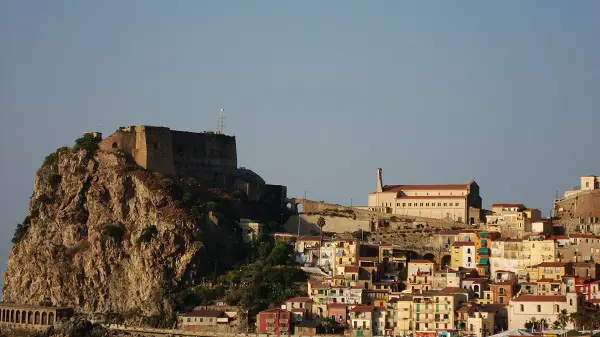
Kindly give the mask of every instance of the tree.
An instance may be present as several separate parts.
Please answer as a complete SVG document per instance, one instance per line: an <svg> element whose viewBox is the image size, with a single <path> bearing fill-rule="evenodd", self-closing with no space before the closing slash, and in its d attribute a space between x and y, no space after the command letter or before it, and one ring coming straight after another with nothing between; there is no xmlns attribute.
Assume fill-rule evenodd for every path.
<svg viewBox="0 0 600 337"><path fill-rule="evenodd" d="M570 320L573 324L575 328L576 329L581 328L585 319L585 315L584 312L574 312L569 315Z"/></svg>
<svg viewBox="0 0 600 337"><path fill-rule="evenodd" d="M556 329L561 329L561 325L559 321L557 320L553 322L552 325L552 329L558 330Z"/></svg>
<svg viewBox="0 0 600 337"><path fill-rule="evenodd" d="M330 329L334 329L333 328L336 324L336 322L330 318L328 317L323 317L319 322L319 326L323 328L327 334L328 332L329 334Z"/></svg>
<svg viewBox="0 0 600 337"><path fill-rule="evenodd" d="M570 317L566 309L564 309L558 314L557 318L557 322L559 323L560 328L564 330L570 320Z"/></svg>
<svg viewBox="0 0 600 337"><path fill-rule="evenodd" d="M321 234L323 230L323 228L326 224L326 221L324 217L320 216L317 221L317 225L320 229Z"/></svg>
<svg viewBox="0 0 600 337"><path fill-rule="evenodd" d="M548 329L549 325L547 320L545 319L540 319L538 325L541 329Z"/></svg>

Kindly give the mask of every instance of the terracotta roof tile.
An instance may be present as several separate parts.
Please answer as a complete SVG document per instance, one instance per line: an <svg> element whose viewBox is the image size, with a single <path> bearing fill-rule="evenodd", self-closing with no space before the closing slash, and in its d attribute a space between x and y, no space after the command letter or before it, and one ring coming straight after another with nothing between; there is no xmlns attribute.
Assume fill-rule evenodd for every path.
<svg viewBox="0 0 600 337"><path fill-rule="evenodd" d="M311 298L309 297L294 297L296 298L291 298L285 301L287 302L294 303L298 303L300 302L304 303L308 302L312 302Z"/></svg>
<svg viewBox="0 0 600 337"><path fill-rule="evenodd" d="M515 207L524 208L526 207L522 204L518 204L502 203L498 203L496 204L492 204L491 208L492 207Z"/></svg>
<svg viewBox="0 0 600 337"><path fill-rule="evenodd" d="M397 192L405 190L455 190L468 189L470 184L433 184L431 185L386 185L382 188L384 192Z"/></svg>
<svg viewBox="0 0 600 337"><path fill-rule="evenodd" d="M358 273L359 271L359 267L357 266L345 266L344 268L344 272L349 273Z"/></svg>
<svg viewBox="0 0 600 337"><path fill-rule="evenodd" d="M551 296L537 295L521 295L517 297L511 300L511 301L520 302L565 302L566 300L566 296L555 296L549 295Z"/></svg>
<svg viewBox="0 0 600 337"><path fill-rule="evenodd" d="M375 309L374 308L373 306L362 305L358 305L351 309L352 312L371 312Z"/></svg>

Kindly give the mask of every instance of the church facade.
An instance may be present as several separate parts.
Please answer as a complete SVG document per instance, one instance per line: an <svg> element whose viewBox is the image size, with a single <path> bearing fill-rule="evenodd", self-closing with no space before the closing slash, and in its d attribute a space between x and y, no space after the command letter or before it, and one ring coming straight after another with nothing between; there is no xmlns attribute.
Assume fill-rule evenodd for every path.
<svg viewBox="0 0 600 337"><path fill-rule="evenodd" d="M448 219L453 221L474 224L480 222L482 200L479 194L479 186L475 181L465 184L410 185L383 185L382 178L382 171L379 167L377 171L377 190L369 194L368 199L369 210L401 216L413 216L440 219Z"/></svg>

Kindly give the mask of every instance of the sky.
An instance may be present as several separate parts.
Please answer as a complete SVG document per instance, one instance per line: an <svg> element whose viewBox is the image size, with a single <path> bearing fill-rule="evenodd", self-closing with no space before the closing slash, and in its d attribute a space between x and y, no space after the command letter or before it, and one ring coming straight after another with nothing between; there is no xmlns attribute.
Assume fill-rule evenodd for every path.
<svg viewBox="0 0 600 337"><path fill-rule="evenodd" d="M225 109L227 133L237 136L238 163L259 173L268 183L287 185L289 195L343 204L366 205L368 193L376 189L376 169L381 166L385 184L467 183L474 177L481 188L484 206L502 202L519 202L549 213L555 194L574 187L582 175L600 174L596 135L600 124L600 43L600 2L596 1L315 1L192 1L110 0L101 2L0 0L0 270L4 270L14 228L27 214L35 173L45 156L61 146L68 146L85 131L101 131L107 136L123 125L159 125L186 131L216 130L220 107Z"/></svg>

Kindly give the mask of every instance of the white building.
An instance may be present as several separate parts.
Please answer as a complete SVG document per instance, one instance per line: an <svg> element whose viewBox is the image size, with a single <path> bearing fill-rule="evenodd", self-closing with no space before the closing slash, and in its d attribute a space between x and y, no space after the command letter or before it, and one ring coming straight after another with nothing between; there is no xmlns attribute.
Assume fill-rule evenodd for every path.
<svg viewBox="0 0 600 337"><path fill-rule="evenodd" d="M521 295L511 300L508 305L508 329L511 330L524 328L526 322L530 321L533 316L538 321L543 319L550 324L557 320L558 315L562 310L566 310L568 314L583 310L583 299L576 293L567 293L567 296L550 296L528 295ZM572 322L566 328L573 328Z"/></svg>

